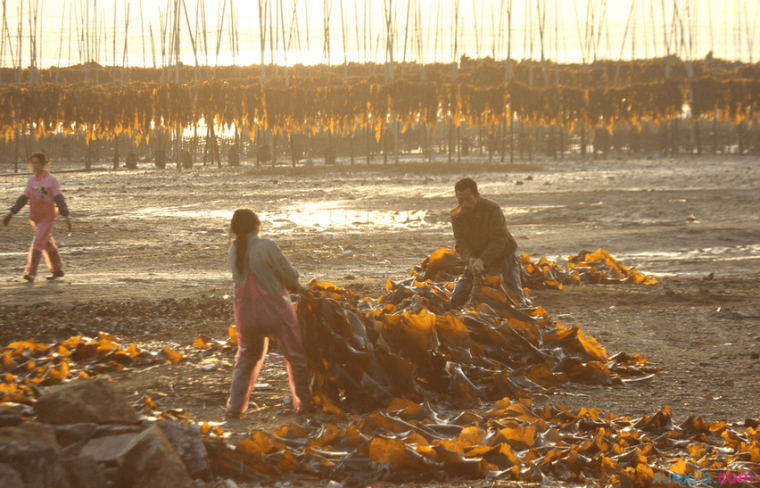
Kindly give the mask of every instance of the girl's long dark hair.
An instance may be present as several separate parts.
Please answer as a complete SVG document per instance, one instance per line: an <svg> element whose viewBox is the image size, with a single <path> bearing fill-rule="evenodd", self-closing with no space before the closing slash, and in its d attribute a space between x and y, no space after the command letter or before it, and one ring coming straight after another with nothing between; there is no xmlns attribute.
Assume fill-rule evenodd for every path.
<svg viewBox="0 0 760 488"><path fill-rule="evenodd" d="M239 209L234 212L231 222L230 233L235 235L236 257L236 266L241 276L245 274L245 261L247 253L248 243L248 234L258 234L260 226L260 220L256 213L249 209Z"/></svg>
<svg viewBox="0 0 760 488"><path fill-rule="evenodd" d="M27 166L30 170L31 169L33 168L32 163L33 158L37 158L44 166L48 166L50 164L50 160L47 157L43 152L36 152L30 156Z"/></svg>

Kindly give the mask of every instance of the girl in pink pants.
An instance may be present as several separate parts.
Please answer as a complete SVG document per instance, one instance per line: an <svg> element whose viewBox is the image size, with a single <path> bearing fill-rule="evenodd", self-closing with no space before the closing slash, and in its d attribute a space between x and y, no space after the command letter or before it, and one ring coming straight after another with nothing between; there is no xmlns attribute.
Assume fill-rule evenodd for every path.
<svg viewBox="0 0 760 488"><path fill-rule="evenodd" d="M229 261L236 287L234 308L238 347L230 394L227 404L227 414L231 417L239 417L247 410L250 395L264 362L267 352L269 338L277 340L282 348L294 407L297 412L307 412L313 408L307 359L296 315L285 288L298 288L298 273L273 241L258 237L260 222L257 215L249 209L236 210L232 218L230 235L236 238L230 248Z"/></svg>
<svg viewBox="0 0 760 488"><path fill-rule="evenodd" d="M53 227L59 211L65 217L69 231L71 231L71 223L69 219L69 211L56 179L48 172L47 167L50 163L44 153L39 152L32 155L30 159L30 166L35 174L29 178L25 191L3 220L4 225L8 225L13 215L18 213L30 201L30 220L35 233L33 242L30 248L28 262L24 279L30 282L34 281L43 254L53 275L47 279L55 279L64 276L63 264L52 236Z"/></svg>

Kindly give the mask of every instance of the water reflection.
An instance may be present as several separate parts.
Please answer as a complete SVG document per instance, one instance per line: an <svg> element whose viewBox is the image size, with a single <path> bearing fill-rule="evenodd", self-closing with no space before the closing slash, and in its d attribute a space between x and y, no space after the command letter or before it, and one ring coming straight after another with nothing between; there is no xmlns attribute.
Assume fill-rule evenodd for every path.
<svg viewBox="0 0 760 488"><path fill-rule="evenodd" d="M322 202L318 203L285 206L279 211L257 211L263 223L269 228L286 232L298 227L320 231L332 230L344 232L359 231L369 228L387 228L408 229L441 224L426 221L429 212L424 210L377 211L373 210L360 210L344 207L342 202ZM156 208L144 208L135 210L135 216L139 218L162 217L170 217L186 219L206 219L228 221L232 217L233 210L201 210L193 205Z"/></svg>

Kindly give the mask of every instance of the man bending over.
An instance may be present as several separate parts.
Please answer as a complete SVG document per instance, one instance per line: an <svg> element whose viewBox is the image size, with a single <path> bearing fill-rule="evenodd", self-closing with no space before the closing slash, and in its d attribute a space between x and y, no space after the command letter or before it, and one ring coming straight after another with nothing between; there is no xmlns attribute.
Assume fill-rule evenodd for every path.
<svg viewBox="0 0 760 488"><path fill-rule="evenodd" d="M455 191L459 206L451 212L451 220L458 254L467 264L464 274L460 277L452 294L450 304L452 308L460 308L467 301L473 286L474 275L482 275L487 267L497 268L501 274L506 288L513 293L521 305L529 305L523 294L520 276L520 265L516 254L517 243L508 230L504 216L498 204L490 199L482 198L478 191L477 184L472 178L464 178L455 183Z"/></svg>

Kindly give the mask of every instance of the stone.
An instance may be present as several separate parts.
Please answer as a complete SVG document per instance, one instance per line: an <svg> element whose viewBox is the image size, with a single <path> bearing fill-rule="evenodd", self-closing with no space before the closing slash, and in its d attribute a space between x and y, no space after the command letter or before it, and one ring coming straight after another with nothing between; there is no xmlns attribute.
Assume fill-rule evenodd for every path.
<svg viewBox="0 0 760 488"><path fill-rule="evenodd" d="M67 472L69 479L72 488L100 488L104 487L108 484L105 472L102 466L89 456L80 456L65 461L64 466Z"/></svg>
<svg viewBox="0 0 760 488"><path fill-rule="evenodd" d="M11 443L39 443L52 447L57 456L61 449L57 441L54 430L49 426L36 422L25 422L17 426L0 428L0 443L4 442Z"/></svg>
<svg viewBox="0 0 760 488"><path fill-rule="evenodd" d="M26 422L18 426L0 428L0 458L16 472L22 483L18 486L25 488L69 488L70 486L65 475L65 471L60 461L60 447L57 442L52 428L36 422ZM12 478L12 473L8 472L3 475ZM14 486L4 484L0 486Z"/></svg>
<svg viewBox="0 0 760 488"><path fill-rule="evenodd" d="M41 396L35 404L34 409L39 418L52 424L101 423L134 424L138 421L137 415L132 406L126 402L120 394L104 380L99 379L95 380L81 379L54 388Z"/></svg>
<svg viewBox="0 0 760 488"><path fill-rule="evenodd" d="M214 488L238 488L238 485L234 482L236 481L229 479L225 479L227 480L218 481L214 486Z"/></svg>
<svg viewBox="0 0 760 488"><path fill-rule="evenodd" d="M60 446L64 448L77 442L85 441L93 437L97 429L98 425L93 423L78 423L76 424L59 426L55 425L52 426L55 432L56 438Z"/></svg>
<svg viewBox="0 0 760 488"><path fill-rule="evenodd" d="M130 447L131 443L139 434L123 434L119 435L95 438L88 441L79 452L79 456L86 456L91 457L97 462L108 464L118 463L120 459Z"/></svg>
<svg viewBox="0 0 760 488"><path fill-rule="evenodd" d="M68 302L62 301L57 301L59 302L55 302L55 307L59 309L59 310L66 311L70 310L74 308L74 305Z"/></svg>
<svg viewBox="0 0 760 488"><path fill-rule="evenodd" d="M110 467L106 467L104 470L105 475L109 483L109 486L116 486L119 479L120 470L118 466L114 466Z"/></svg>
<svg viewBox="0 0 760 488"><path fill-rule="evenodd" d="M181 458L164 435L159 427L154 425L135 437L131 442L119 460L120 472L118 487L146 487L159 486L165 488L190 488L195 486L187 472Z"/></svg>
<svg viewBox="0 0 760 488"><path fill-rule="evenodd" d="M0 427L5 427L16 426L22 423L23 421L22 417L18 413L13 410L4 408L0 408Z"/></svg>
<svg viewBox="0 0 760 488"><path fill-rule="evenodd" d="M132 433L138 433L143 430L139 425L100 425L92 423L77 423L79 424L61 425L53 425L58 442L62 448L81 441L87 441L93 438L111 436Z"/></svg>
<svg viewBox="0 0 760 488"><path fill-rule="evenodd" d="M6 464L0 464L0 486L10 488L25 488L25 484L21 478L20 474L14 469L10 466Z"/></svg>
<svg viewBox="0 0 760 488"><path fill-rule="evenodd" d="M182 424L177 422L164 421L156 423L174 448L182 460L189 475L194 479L202 479L206 481L213 481L213 476L207 450L201 439L200 428L197 424Z"/></svg>

